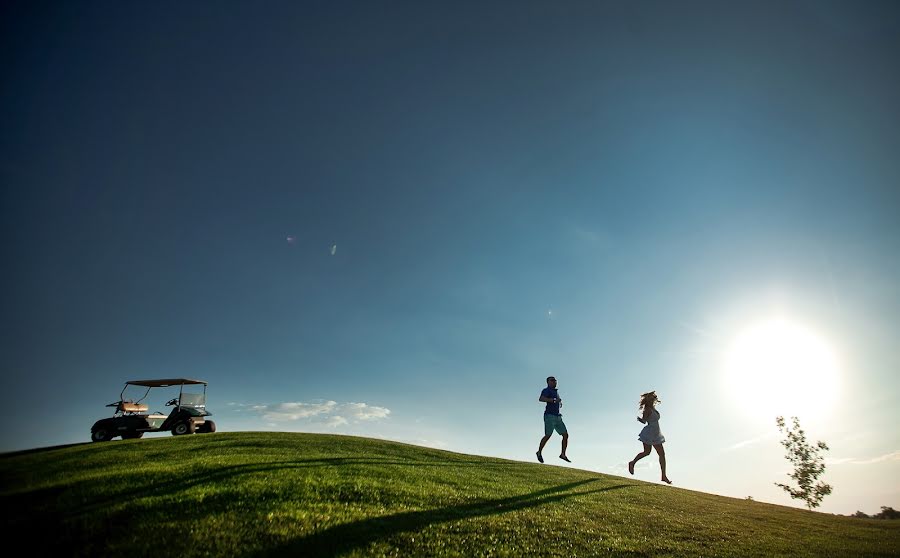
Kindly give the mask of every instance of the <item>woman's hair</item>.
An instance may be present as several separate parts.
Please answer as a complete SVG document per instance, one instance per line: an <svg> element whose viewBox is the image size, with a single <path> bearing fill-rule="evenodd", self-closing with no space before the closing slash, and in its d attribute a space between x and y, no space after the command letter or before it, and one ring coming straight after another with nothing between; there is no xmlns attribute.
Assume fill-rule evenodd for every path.
<svg viewBox="0 0 900 558"><path fill-rule="evenodd" d="M649 406L650 408L657 402L661 402L656 395L655 391L652 391L641 394L639 402L639 409L642 411Z"/></svg>

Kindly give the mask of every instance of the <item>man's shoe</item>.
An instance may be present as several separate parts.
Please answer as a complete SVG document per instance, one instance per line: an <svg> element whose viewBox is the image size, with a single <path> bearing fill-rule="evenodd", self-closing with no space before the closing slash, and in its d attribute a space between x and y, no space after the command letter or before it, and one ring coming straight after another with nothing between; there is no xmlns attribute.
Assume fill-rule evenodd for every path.
<svg viewBox="0 0 900 558"><path fill-rule="evenodd" d="M541 452L536 452L536 454L537 458L540 463L544 463L544 460L542 456Z"/></svg>
<svg viewBox="0 0 900 558"><path fill-rule="evenodd" d="M571 462L569 458L568 457L564 455L560 455L559 458L567 462Z"/></svg>

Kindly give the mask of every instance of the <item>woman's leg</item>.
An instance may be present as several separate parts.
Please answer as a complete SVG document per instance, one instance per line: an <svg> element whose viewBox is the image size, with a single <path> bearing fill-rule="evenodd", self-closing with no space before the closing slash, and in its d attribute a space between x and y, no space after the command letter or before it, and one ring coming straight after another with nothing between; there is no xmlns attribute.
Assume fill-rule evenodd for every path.
<svg viewBox="0 0 900 558"><path fill-rule="evenodd" d="M666 483L671 484L671 480L669 480L666 474L666 463L665 452L664 448L662 444L657 444L653 446L656 450L658 454L661 470L662 476L661 480Z"/></svg>
<svg viewBox="0 0 900 558"><path fill-rule="evenodd" d="M651 445L644 443L644 450L636 455L634 459L628 463L629 474L634 474L634 467L637 461L649 455L651 451Z"/></svg>

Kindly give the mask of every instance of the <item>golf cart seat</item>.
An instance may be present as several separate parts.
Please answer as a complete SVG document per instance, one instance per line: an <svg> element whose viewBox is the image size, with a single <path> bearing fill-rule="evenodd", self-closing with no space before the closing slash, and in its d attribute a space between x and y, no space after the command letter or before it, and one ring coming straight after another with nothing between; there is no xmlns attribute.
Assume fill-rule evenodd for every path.
<svg viewBox="0 0 900 558"><path fill-rule="evenodd" d="M124 413L134 413L147 412L150 408L145 404L141 404L123 401L119 403L118 410Z"/></svg>

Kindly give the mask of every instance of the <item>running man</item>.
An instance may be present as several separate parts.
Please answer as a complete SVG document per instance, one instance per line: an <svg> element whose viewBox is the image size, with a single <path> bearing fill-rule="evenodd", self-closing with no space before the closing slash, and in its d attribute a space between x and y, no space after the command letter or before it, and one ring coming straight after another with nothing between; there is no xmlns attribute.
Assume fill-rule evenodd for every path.
<svg viewBox="0 0 900 558"><path fill-rule="evenodd" d="M546 403L546 407L544 413L544 420L545 436L541 438L538 451L536 453L537 458L540 463L544 463L542 455L542 451L545 445L550 438L554 430L562 436L562 449L559 458L567 462L571 462L566 453L568 438L568 433L560 412L562 402L557 390L557 381L555 377L551 376L546 379L547 383L547 388L543 389L538 401Z"/></svg>

